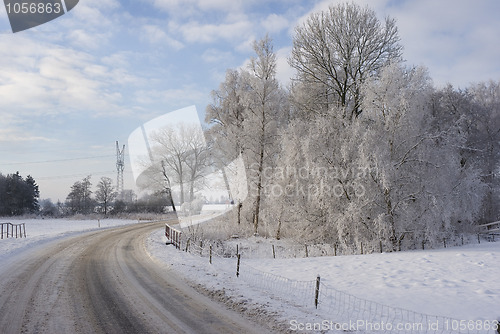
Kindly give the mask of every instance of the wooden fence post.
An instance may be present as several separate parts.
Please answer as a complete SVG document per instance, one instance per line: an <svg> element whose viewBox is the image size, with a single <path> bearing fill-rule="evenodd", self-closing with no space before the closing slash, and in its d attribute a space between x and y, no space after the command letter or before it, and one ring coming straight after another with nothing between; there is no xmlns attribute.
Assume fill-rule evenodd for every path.
<svg viewBox="0 0 500 334"><path fill-rule="evenodd" d="M209 252L209 263L212 264L212 245L210 245Z"/></svg>
<svg viewBox="0 0 500 334"><path fill-rule="evenodd" d="M186 242L185 252L189 252L188 251L190 240L190 238L188 238Z"/></svg>
<svg viewBox="0 0 500 334"><path fill-rule="evenodd" d="M320 276L318 273L316 281L315 296L315 305L316 309L318 308L319 298L320 281Z"/></svg>
<svg viewBox="0 0 500 334"><path fill-rule="evenodd" d="M334 256L337 256L337 243L335 243L334 246Z"/></svg>
<svg viewBox="0 0 500 334"><path fill-rule="evenodd" d="M305 245L305 251L306 259L308 256L308 247L306 243Z"/></svg>
<svg viewBox="0 0 500 334"><path fill-rule="evenodd" d="M238 254L237 257L237 269L236 276L239 277L240 263L240 254Z"/></svg>
<svg viewBox="0 0 500 334"><path fill-rule="evenodd" d="M445 249L446 247L446 238L443 238L443 243Z"/></svg>
<svg viewBox="0 0 500 334"><path fill-rule="evenodd" d="M272 247L273 255L274 260L276 258L275 255L275 247L273 243Z"/></svg>
<svg viewBox="0 0 500 334"><path fill-rule="evenodd" d="M383 253L383 247L382 242L380 239L379 245L380 249L380 253Z"/></svg>

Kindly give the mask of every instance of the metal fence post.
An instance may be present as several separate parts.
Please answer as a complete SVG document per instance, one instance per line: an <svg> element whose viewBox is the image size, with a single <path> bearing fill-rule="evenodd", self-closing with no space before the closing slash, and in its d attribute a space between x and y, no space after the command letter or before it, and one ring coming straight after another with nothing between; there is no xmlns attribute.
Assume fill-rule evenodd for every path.
<svg viewBox="0 0 500 334"><path fill-rule="evenodd" d="M240 254L238 254L237 257L237 269L236 276L239 277L240 263Z"/></svg>
<svg viewBox="0 0 500 334"><path fill-rule="evenodd" d="M320 279L320 275L318 273L316 280L315 297L315 305L316 309L318 308L319 298Z"/></svg>

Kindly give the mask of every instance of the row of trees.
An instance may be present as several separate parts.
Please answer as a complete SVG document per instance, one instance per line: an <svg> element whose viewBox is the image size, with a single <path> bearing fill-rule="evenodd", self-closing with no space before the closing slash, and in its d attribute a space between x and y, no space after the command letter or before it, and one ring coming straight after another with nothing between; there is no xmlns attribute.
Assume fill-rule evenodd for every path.
<svg viewBox="0 0 500 334"><path fill-rule="evenodd" d="M71 215L96 213L106 215L111 214L134 213L163 213L170 200L165 193L146 194L139 199L132 190L124 190L120 195L116 190L110 177L102 177L97 184L95 194L92 190L91 176L88 176L83 179L73 184L64 204L57 209L57 214Z"/></svg>
<svg viewBox="0 0 500 334"><path fill-rule="evenodd" d="M91 176L88 176L83 179L74 183L71 188L71 190L66 199L66 206L69 212L73 214L86 214L95 212L97 206L97 211L106 215L108 214L109 208L118 195L112 183L112 180L108 177L102 177L97 185L97 190L94 197L92 196L93 192L92 190Z"/></svg>
<svg viewBox="0 0 500 334"><path fill-rule="evenodd" d="M24 179L17 171L15 174L4 175L0 174L0 216L13 216L37 212L39 208L38 202L39 194L39 190L35 180L29 175Z"/></svg>
<svg viewBox="0 0 500 334"><path fill-rule="evenodd" d="M278 238L284 233L311 241L336 243L347 249L357 248L362 243L368 248L378 249L380 243L393 250L425 243L435 243L464 232L471 232L477 223L497 220L500 216L499 201L500 84L496 82L476 84L462 90L448 86L442 89L435 89L425 67L405 67L396 24L393 19L378 20L372 10L353 4L341 4L310 16L302 25L296 28L289 63L297 72L289 90L282 89L276 78L276 57L269 36L254 44L255 55L247 69L227 71L225 80L213 94L213 103L206 108L207 121L212 125L206 133L217 152L213 154L222 166L239 154L243 155L249 179L249 196L241 205L241 219L253 226L254 232L272 234Z"/></svg>

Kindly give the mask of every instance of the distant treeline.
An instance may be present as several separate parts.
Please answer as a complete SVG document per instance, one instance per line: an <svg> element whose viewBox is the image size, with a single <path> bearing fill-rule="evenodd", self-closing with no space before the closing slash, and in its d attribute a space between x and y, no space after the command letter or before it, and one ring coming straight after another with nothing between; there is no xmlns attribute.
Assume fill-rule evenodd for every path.
<svg viewBox="0 0 500 334"><path fill-rule="evenodd" d="M10 174L6 175L0 174L0 216L13 216L31 213L38 212L39 208L38 197L39 199L39 190L34 178L28 175L25 179L17 172L14 174Z"/></svg>

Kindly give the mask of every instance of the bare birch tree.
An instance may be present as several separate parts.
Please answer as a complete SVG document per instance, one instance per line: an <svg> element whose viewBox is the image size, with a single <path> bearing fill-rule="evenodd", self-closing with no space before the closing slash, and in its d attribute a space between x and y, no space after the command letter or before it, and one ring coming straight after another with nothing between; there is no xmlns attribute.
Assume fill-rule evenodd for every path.
<svg viewBox="0 0 500 334"><path fill-rule="evenodd" d="M254 233L258 233L263 195L263 190L265 185L264 168L273 168L272 160L277 146L277 130L281 119L285 114L286 101L285 96L276 78L276 55L273 50L272 41L268 35L261 40L254 42L254 49L256 56L251 58L248 77L249 87L247 92L245 105L248 111L247 128L247 145L249 161L249 170L255 196L252 218Z"/></svg>

